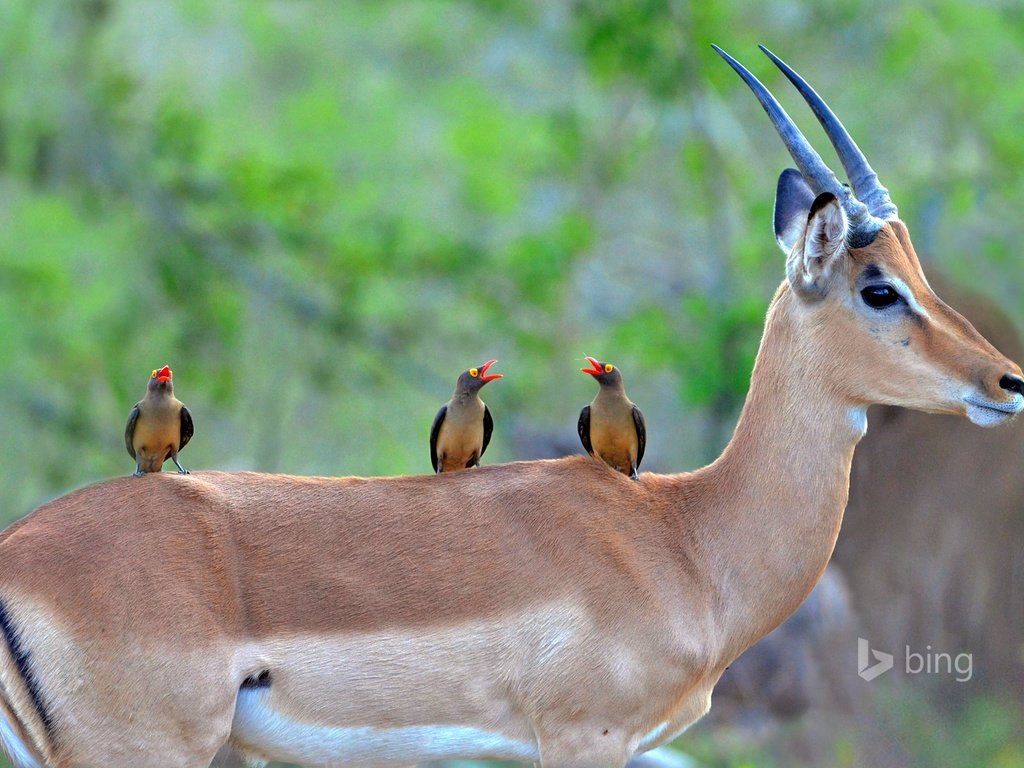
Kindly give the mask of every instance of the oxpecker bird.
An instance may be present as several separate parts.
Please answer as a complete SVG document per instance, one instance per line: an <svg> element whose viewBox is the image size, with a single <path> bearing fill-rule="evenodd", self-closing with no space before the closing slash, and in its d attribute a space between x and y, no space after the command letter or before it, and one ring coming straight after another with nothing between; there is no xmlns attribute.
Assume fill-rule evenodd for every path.
<svg viewBox="0 0 1024 768"><path fill-rule="evenodd" d="M471 368L459 375L452 398L440 408L432 424L430 435L430 458L435 473L447 472L477 466L490 441L493 428L493 421L489 409L479 396L480 389L490 381L502 378L502 374L487 374L488 370L497 360L489 360L477 368Z"/></svg>
<svg viewBox="0 0 1024 768"><path fill-rule="evenodd" d="M178 461L177 455L189 441L194 431L192 418L188 409L174 396L171 370L167 365L152 372L145 397L134 406L129 415L125 431L125 442L128 452L136 462L135 477L151 472L160 472L165 461L170 458L178 469L179 473L188 474Z"/></svg>
<svg viewBox="0 0 1024 768"><path fill-rule="evenodd" d="M601 362L592 357L586 356L591 368L581 368L581 372L592 375L600 385L598 393L590 404L582 409L578 423L578 432L583 445L589 454L602 460L616 470L638 480L637 470L643 458L646 444L646 429L644 417L638 407L627 397L619 368L610 363Z"/></svg>

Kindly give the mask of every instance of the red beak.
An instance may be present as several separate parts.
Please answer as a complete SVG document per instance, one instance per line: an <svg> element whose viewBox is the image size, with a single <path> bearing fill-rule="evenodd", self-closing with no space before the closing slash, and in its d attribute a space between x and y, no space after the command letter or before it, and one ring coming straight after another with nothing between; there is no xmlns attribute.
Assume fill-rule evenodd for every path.
<svg viewBox="0 0 1024 768"><path fill-rule="evenodd" d="M493 359L486 362L479 367L479 375L482 383L486 383L493 380L502 378L504 376L499 373L487 375L487 370L498 360Z"/></svg>
<svg viewBox="0 0 1024 768"><path fill-rule="evenodd" d="M585 356L587 361L591 364L591 368L580 368L581 372L596 376L600 375L604 373L604 367L602 363L590 356Z"/></svg>
<svg viewBox="0 0 1024 768"><path fill-rule="evenodd" d="M157 379L162 382L172 380L172 370L166 365L157 371Z"/></svg>

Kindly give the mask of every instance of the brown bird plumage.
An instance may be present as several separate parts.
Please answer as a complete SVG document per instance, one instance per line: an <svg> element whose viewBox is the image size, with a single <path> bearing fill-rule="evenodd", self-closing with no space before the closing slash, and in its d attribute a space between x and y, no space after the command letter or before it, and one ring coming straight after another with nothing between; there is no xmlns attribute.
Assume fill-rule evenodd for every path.
<svg viewBox="0 0 1024 768"><path fill-rule="evenodd" d="M189 441L193 434L193 422L189 410L173 395L172 370L167 365L152 372L145 397L134 406L129 415L125 430L125 442L128 452L136 462L135 477L151 472L160 472L165 461L170 458L181 473L188 474L178 461L177 455Z"/></svg>
<svg viewBox="0 0 1024 768"><path fill-rule="evenodd" d="M623 381L619 369L615 366L587 356L591 368L581 368L582 372L592 375L600 385L598 393L590 404L581 410L578 425L579 436L584 447L591 455L602 460L614 469L638 480L637 470L643 458L646 444L646 427L644 417L639 409L626 395Z"/></svg>
<svg viewBox="0 0 1024 768"><path fill-rule="evenodd" d="M489 410L478 395L483 385L490 381L502 378L502 374L486 374L489 369L497 360L489 360L478 368L467 369L459 377L451 399L436 414L430 433L430 458L435 473L448 472L476 466L487 447L493 430L493 421Z"/></svg>

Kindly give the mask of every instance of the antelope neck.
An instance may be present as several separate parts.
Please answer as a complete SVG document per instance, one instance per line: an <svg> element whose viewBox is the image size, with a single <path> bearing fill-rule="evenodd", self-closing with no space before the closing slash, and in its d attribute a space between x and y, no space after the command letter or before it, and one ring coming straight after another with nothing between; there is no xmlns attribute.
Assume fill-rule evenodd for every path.
<svg viewBox="0 0 1024 768"><path fill-rule="evenodd" d="M716 613L721 637L726 638L724 652L731 658L784 620L800 604L819 579L834 549L848 495L851 462L855 446L867 429L864 409L830 390L821 361L829 351L817 349L799 334L794 296L785 286L777 295L769 311L748 394L733 437L718 460L693 476L701 491L697 510L705 536L707 566L719 596Z"/></svg>

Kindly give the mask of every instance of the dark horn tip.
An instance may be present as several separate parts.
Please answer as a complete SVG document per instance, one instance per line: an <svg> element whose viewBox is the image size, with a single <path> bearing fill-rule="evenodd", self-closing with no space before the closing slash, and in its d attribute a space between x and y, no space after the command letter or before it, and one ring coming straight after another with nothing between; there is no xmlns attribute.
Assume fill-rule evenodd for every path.
<svg viewBox="0 0 1024 768"><path fill-rule="evenodd" d="M795 76L796 74L790 67L775 54L763 44L759 44L758 47L771 61L789 77L791 72Z"/></svg>
<svg viewBox="0 0 1024 768"><path fill-rule="evenodd" d="M711 42L711 46L715 52L716 52L724 59L731 64L736 64L736 60L726 52L722 48L715 44Z"/></svg>
<svg viewBox="0 0 1024 768"><path fill-rule="evenodd" d="M774 64L787 75L788 78L795 83L794 78L802 80L797 73L775 54L763 44L759 44L758 47L765 55L769 57Z"/></svg>

